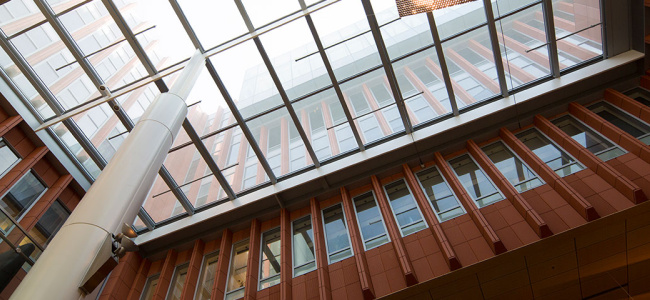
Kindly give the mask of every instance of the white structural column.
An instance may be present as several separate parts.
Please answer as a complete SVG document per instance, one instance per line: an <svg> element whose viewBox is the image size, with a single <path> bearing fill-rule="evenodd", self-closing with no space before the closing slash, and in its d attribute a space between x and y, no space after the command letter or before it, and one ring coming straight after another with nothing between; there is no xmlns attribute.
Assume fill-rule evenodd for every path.
<svg viewBox="0 0 650 300"><path fill-rule="evenodd" d="M93 263L96 255L105 245L106 239L121 231L122 224L133 222L151 187L173 142L177 135L187 114L187 107L185 101L195 82L206 59L198 50L185 68L179 79L170 92L159 95L150 106L109 163L100 175L11 297L12 299L80 299L84 294L79 288L87 271Z"/></svg>

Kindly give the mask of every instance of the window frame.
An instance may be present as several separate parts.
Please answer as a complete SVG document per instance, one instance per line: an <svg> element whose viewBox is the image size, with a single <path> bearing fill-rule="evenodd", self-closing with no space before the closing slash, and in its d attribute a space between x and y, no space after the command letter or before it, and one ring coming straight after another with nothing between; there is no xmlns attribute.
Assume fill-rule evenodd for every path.
<svg viewBox="0 0 650 300"><path fill-rule="evenodd" d="M165 298L166 299L170 299L172 293L174 289L174 283L173 285L176 276L181 269L186 268L187 268L185 276L186 275L187 276L189 272L190 268L189 261L175 266L174 271L171 278ZM184 286L184 281L183 283L183 288ZM182 288L181 290L181 295L182 293Z"/></svg>
<svg viewBox="0 0 650 300"><path fill-rule="evenodd" d="M390 235L386 226L386 220L385 220L378 203L377 198L373 190L372 189L368 191L360 193L354 197L350 197L352 204L353 209L355 214L357 226L359 230L359 233L361 237L364 249L366 251L376 248L391 242ZM363 238L363 233L361 225L359 221L358 213L355 202L355 198L366 194L371 193L374 202L379 212L379 216L381 219L384 230L384 234L374 237L367 239ZM367 242L377 239L384 236L387 238L387 242L370 248L367 247Z"/></svg>
<svg viewBox="0 0 650 300"><path fill-rule="evenodd" d="M4 143L4 144L17 158L17 160L10 165L9 165L7 169L1 172L0 173L0 178L2 178L14 168L17 164L23 160L23 158L12 145L8 142L6 138L2 137L0 137L0 142Z"/></svg>
<svg viewBox="0 0 650 300"><path fill-rule="evenodd" d="M226 285L224 291L224 298L222 299L228 299L228 295L233 294L241 290L245 290L247 284L245 281L243 286L232 290L228 292L228 282L230 279L231 268L234 260L234 256L235 246L239 246L239 244L244 244L244 242L248 242L248 245L247 245L249 253L247 255L247 260L248 260L248 256L250 255L250 238L246 238L233 243L232 242L231 249L231 253L228 266L228 270L226 280ZM248 261L247 261L246 265L246 274L245 278L248 274Z"/></svg>
<svg viewBox="0 0 650 300"><path fill-rule="evenodd" d="M423 230L429 228L428 224L421 210L421 208L417 202L413 193L407 182L405 176L396 180L387 183L382 185L382 188L387 200L392 214L400 232L401 237L405 237L409 235L414 234ZM408 235L404 235L403 228L410 227L420 222L414 222L401 226L394 211L393 207L387 191L386 186L394 183L400 181L400 180L404 182L404 184L409 192L420 216L423 224L425 228L409 233Z"/></svg>
<svg viewBox="0 0 650 300"><path fill-rule="evenodd" d="M213 257L217 257L217 263L216 261L217 265L219 261L220 248L216 250L208 253L202 256L201 266L199 269L199 276L195 285L195 291L192 299L197 299L201 285L203 275L204 267L207 267L206 260L211 258Z"/></svg>
<svg viewBox="0 0 650 300"><path fill-rule="evenodd" d="M327 253L328 265L338 262L342 261L355 255L351 240L349 227L347 223L347 220L342 201L334 204L324 208L320 210L321 218L323 229L325 244L325 249ZM327 235L325 223L325 219L324 210L332 208L338 205L339 206L343 215L343 221L347 234L347 239L349 244L348 248L344 248L336 251L332 253L329 253ZM350 255L346 257L340 259L332 263L331 257L332 256L343 252L349 249L350 251Z"/></svg>
<svg viewBox="0 0 650 300"><path fill-rule="evenodd" d="M649 130L650 128L650 124L640 119L626 111L615 105L614 105L607 101L603 100L594 103L586 107L588 109L593 113L598 114L598 113L594 111L593 107L600 105L604 106L604 111L610 111L610 113L622 115L622 116L631 120L631 122L625 119L621 118L624 121L631 126L636 128L643 132L644 130L637 128L636 124L633 124L636 122L643 126L647 126ZM650 137L650 130L649 131L643 134L638 137L633 137L638 140L647 145L642 139ZM611 124L625 132L625 131L609 121L603 117L602 118L606 121ZM650 139L647 140L650 142Z"/></svg>
<svg viewBox="0 0 650 300"><path fill-rule="evenodd" d="M484 148L491 146L495 144L500 143L504 146L505 149L509 151L512 156L520 161L531 173L536 175L532 178L517 182L516 184L511 182L505 175L502 170L497 167L497 169L506 180L516 189L519 194L523 193L541 186L547 184L519 155L511 148L501 139L492 142L484 145L480 147L482 152L487 156L490 161L495 167L498 166L494 162L485 151ZM529 188L525 190L521 191L517 188L517 186L528 183L532 182L536 179L542 183L534 187Z"/></svg>
<svg viewBox="0 0 650 300"><path fill-rule="evenodd" d="M477 207L477 208L481 208L486 207L507 199L503 193L493 181L487 173L486 173L469 152L465 152L461 154L446 160L446 162L453 172L456 177L459 178L459 176L456 170L453 166L450 161L458 158L466 154L469 158L478 168L492 185L495 188L496 192L491 194L485 195L479 198L474 199L474 198L464 185L460 181L462 187L463 187ZM485 205L480 206L478 202L479 201L493 195L498 193L502 198L501 200L495 201Z"/></svg>
<svg viewBox="0 0 650 300"><path fill-rule="evenodd" d="M581 162L568 152L535 126L528 128L514 134L517 139L529 150L535 154L538 158L544 162L544 164L552 170L557 174L557 171L563 169L572 165L577 165L581 167L581 170L572 173L568 175L563 176L558 174L562 178L569 176L587 168ZM543 161L541 157L535 153L532 149L525 144L518 135L529 131L534 131L544 138L546 138L546 140L563 154L573 159L573 163L565 164L555 169L551 168L548 164L548 162ZM556 158L552 160L559 159Z"/></svg>
<svg viewBox="0 0 650 300"><path fill-rule="evenodd" d="M597 157L604 162L608 161L629 153L626 149L622 148L619 144L614 142L595 129L585 123L581 120L576 117L572 114L567 112L550 120L552 124L564 133L568 135L570 139L577 142L574 138L562 130L554 121L567 117L572 120L585 127L593 133L595 133L597 137L610 142L613 146L602 150L595 153L591 152L587 147L583 145L578 142L582 148L588 151ZM599 155L606 153L614 149L619 149L623 153L615 157L610 158L606 160L602 159Z"/></svg>
<svg viewBox="0 0 650 300"><path fill-rule="evenodd" d="M12 219L18 224L24 217L33 207L40 199L43 195L45 193L49 190L49 187L32 168L24 174L14 182L14 184L9 187L5 193L0 196L0 199L4 199L5 197L11 190L15 186L30 173L41 183L44 187L43 191L31 202L29 206L24 208L25 210L23 214L18 216L18 218L14 218L9 215L1 206L0 211ZM8 233L14 228L11 228L7 231L7 235Z"/></svg>
<svg viewBox="0 0 650 300"><path fill-rule="evenodd" d="M311 213L297 218L291 221L291 253L292 263L291 261L292 267L292 278L304 275L314 271L318 269L318 263L316 257L315 245L315 241L311 241L314 243L314 256L313 263L314 261L314 266L313 270L311 270L297 276L296 276L295 272L295 268L304 266L310 264L312 261L307 262L297 266L294 265L294 261L295 255L294 251L295 243L293 242L294 230L294 223L297 221L308 217L312 228L312 234L314 229L314 224Z"/></svg>
<svg viewBox="0 0 650 300"><path fill-rule="evenodd" d="M153 280L159 280L161 274L159 273L157 273L147 277L147 280L146 280L139 298L139 300L148 300L145 297L146 292L151 288L150 284L151 284ZM155 292L155 287L154 290L152 291L152 295L153 297L153 292ZM156 286L158 283L159 282L156 282Z"/></svg>
<svg viewBox="0 0 650 300"><path fill-rule="evenodd" d="M467 213L461 202L459 198L451 187L447 181L445 177L436 165L432 165L432 166L419 170L414 174L419 185L423 192L423 193L428 201L429 206L431 207L434 212L439 223L442 223L453 219L461 216ZM433 206L432 201L429 196L426 192L426 190L422 184L421 180L419 178L417 174L431 169L435 169L443 180L443 182L451 192L452 196L457 200L458 206L444 211L438 212L436 210ZM448 212L457 208L460 207L463 213L457 216L450 219L444 221L440 219L440 214Z"/></svg>
<svg viewBox="0 0 650 300"><path fill-rule="evenodd" d="M280 236L280 246L282 249L282 234L280 225L272 228L261 233L260 238L260 255L258 273L257 291L259 291L270 288L281 283L281 281L277 283L264 288L261 287L262 281L272 281L270 280L277 277L281 277L282 273L282 263L280 262L280 273L265 278L261 278L262 274L262 266L264 251L263 253L264 241L264 234L272 231L278 229ZM280 257L283 255L280 249Z"/></svg>

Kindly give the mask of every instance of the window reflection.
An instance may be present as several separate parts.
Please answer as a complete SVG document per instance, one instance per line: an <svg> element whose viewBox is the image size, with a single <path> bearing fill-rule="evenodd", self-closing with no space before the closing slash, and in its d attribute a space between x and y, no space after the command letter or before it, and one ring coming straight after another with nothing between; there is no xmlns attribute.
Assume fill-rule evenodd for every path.
<svg viewBox="0 0 650 300"><path fill-rule="evenodd" d="M352 249L344 213L341 204L337 204L328 208L322 210L326 245L327 245L328 257L329 263L331 264L352 256Z"/></svg>
<svg viewBox="0 0 650 300"><path fill-rule="evenodd" d="M403 237L421 230L427 227L419 208L404 180L401 179L392 183L385 185L384 188L389 200L391 208L399 226Z"/></svg>
<svg viewBox="0 0 650 300"><path fill-rule="evenodd" d="M259 278L259 290L267 288L280 283L281 259L281 243L280 228L278 227L262 234L261 249L261 258Z"/></svg>
<svg viewBox="0 0 650 300"><path fill-rule="evenodd" d="M233 245L228 278L226 289L226 293L225 300L233 300L241 298L244 296L246 281L247 267L249 247L249 240L243 240Z"/></svg>
<svg viewBox="0 0 650 300"><path fill-rule="evenodd" d="M552 121L555 125L588 150L604 161L610 160L626 153L626 152L617 145L607 139L589 127L580 122L570 115L566 115Z"/></svg>
<svg viewBox="0 0 650 300"><path fill-rule="evenodd" d="M4 175L12 166L20 160L20 158L13 150L4 139L0 139L0 176Z"/></svg>
<svg viewBox="0 0 650 300"><path fill-rule="evenodd" d="M549 139L535 128L531 128L516 135L521 141L543 161L560 176L564 177L584 169L583 166L561 148L556 145Z"/></svg>
<svg viewBox="0 0 650 300"><path fill-rule="evenodd" d="M501 141L497 141L497 142L483 147L482 149L494 164L497 168L520 193L530 189L532 189L543 184L542 180L538 178L536 174L524 163Z"/></svg>
<svg viewBox="0 0 650 300"><path fill-rule="evenodd" d="M443 222L464 214L465 212L451 189L435 166L416 173L420 183L436 214L441 222Z"/></svg>
<svg viewBox="0 0 650 300"><path fill-rule="evenodd" d="M481 208L488 205L505 199L486 175L468 154L464 154L459 157L450 160L449 163L456 174L459 180L468 193L477 204L478 207Z"/></svg>
<svg viewBox="0 0 650 300"><path fill-rule="evenodd" d="M353 198L357 219L366 251L384 244L390 241L385 225L384 221L378 206L377 205L373 192L369 192Z"/></svg>
<svg viewBox="0 0 650 300"><path fill-rule="evenodd" d="M181 295L189 267L189 263L183 265L177 266L172 277L168 293L166 299L173 300L179 300L181 297Z"/></svg>
<svg viewBox="0 0 650 300"><path fill-rule="evenodd" d="M2 198L0 206L9 216L17 220L24 215L31 206L42 194L46 188L31 170L21 178ZM0 217L4 219L0 221L0 228L5 232L7 232L13 228L13 224L9 219L5 218L4 214Z"/></svg>
<svg viewBox="0 0 650 300"><path fill-rule="evenodd" d="M312 230L311 215L308 215L294 221L293 220L292 227L292 247L293 251L292 253L293 261L294 277L302 275L316 269L316 264L314 248L313 232Z"/></svg>
<svg viewBox="0 0 650 300"><path fill-rule="evenodd" d="M646 145L650 145L650 126L647 124L613 106L606 102L600 102L589 107L590 111L591 110L610 123L646 144Z"/></svg>
<svg viewBox="0 0 650 300"><path fill-rule="evenodd" d="M203 262L201 267L201 271L199 281L198 279L199 284L196 291L195 300L209 300L211 297L213 283L216 277L216 273L218 260L219 251L208 255L203 258Z"/></svg>

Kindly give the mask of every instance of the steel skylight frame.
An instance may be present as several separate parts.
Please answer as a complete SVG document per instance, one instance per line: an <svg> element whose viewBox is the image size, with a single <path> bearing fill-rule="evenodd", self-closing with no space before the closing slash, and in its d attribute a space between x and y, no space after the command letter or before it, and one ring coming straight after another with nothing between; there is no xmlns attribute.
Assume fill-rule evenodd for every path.
<svg viewBox="0 0 650 300"><path fill-rule="evenodd" d="M34 0L46 19L9 37L0 29L0 45L58 118L67 112L64 108L12 43L10 39L45 23L49 23L101 95L110 95L110 91L58 18L93 1L85 0L56 15L46 0ZM241 43L240 38L248 36L253 40L283 101L283 105L277 108L286 107L314 165L308 168L320 167L320 163L294 109L292 104L303 99L290 101L256 31L297 14L294 12L258 28L254 28L241 0L235 0L249 32L211 49L204 49L177 1L168 0L193 45L203 53L210 56ZM408 53L394 60L390 59L370 0L355 0L362 3L382 64L369 70L375 70L383 68L402 120L406 134L411 134L413 130L393 69L394 62L424 50L420 49ZM303 0L298 0L303 14L289 21L304 17L317 47L332 84L312 93L316 94L332 88L337 96L360 151L366 150L359 130L344 99L340 84L368 73L368 70L341 80L337 80L316 28L310 15L311 11ZM168 76L157 69L127 23L113 0L100 0L151 78L161 92L167 92L167 87L161 77ZM237 123L230 128L238 125L272 184L278 181L260 147L210 60L206 59L206 67ZM494 17L490 0L483 0L483 9L486 14L486 22L444 39L446 41L487 25L502 98L509 95L495 20L499 20L506 16ZM231 201L237 197L200 137L186 117L183 127L200 155ZM538 0L518 10L541 4L546 32L552 76L558 78L560 74L552 4L551 0ZM432 13L426 13L434 43L424 48L435 48L454 115L458 116L459 112L438 30ZM62 123L101 170L106 166L106 160L73 120L67 119ZM196 208L192 205L164 165L158 173L188 214L192 215ZM115 110L115 114L129 132L135 124L117 101L113 99L107 102ZM75 164L91 182L93 178L69 149L62 144L50 126L46 131L56 139ZM157 224L142 207L138 215L148 229L153 230ZM23 94L19 92L20 98L43 124L42 118ZM9 76L2 71L1 77L10 83ZM313 5L333 2L324 0ZM177 149L191 145L187 143ZM386 136L378 142L386 141ZM10 85L17 92L17 87Z"/></svg>

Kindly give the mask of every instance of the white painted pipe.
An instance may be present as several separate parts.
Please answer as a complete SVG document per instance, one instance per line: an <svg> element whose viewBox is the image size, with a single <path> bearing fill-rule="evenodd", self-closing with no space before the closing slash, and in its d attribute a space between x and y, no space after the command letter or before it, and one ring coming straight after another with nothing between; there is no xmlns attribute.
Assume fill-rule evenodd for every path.
<svg viewBox="0 0 650 300"><path fill-rule="evenodd" d="M187 114L187 107L185 101L200 72L205 57L197 51L186 67L181 76L170 92L159 95L150 106L109 163L88 191L16 290L9 299L80 299L85 295L79 288L86 273L106 238L112 234L120 232L122 223L126 222L130 224L135 218L148 193Z"/></svg>

